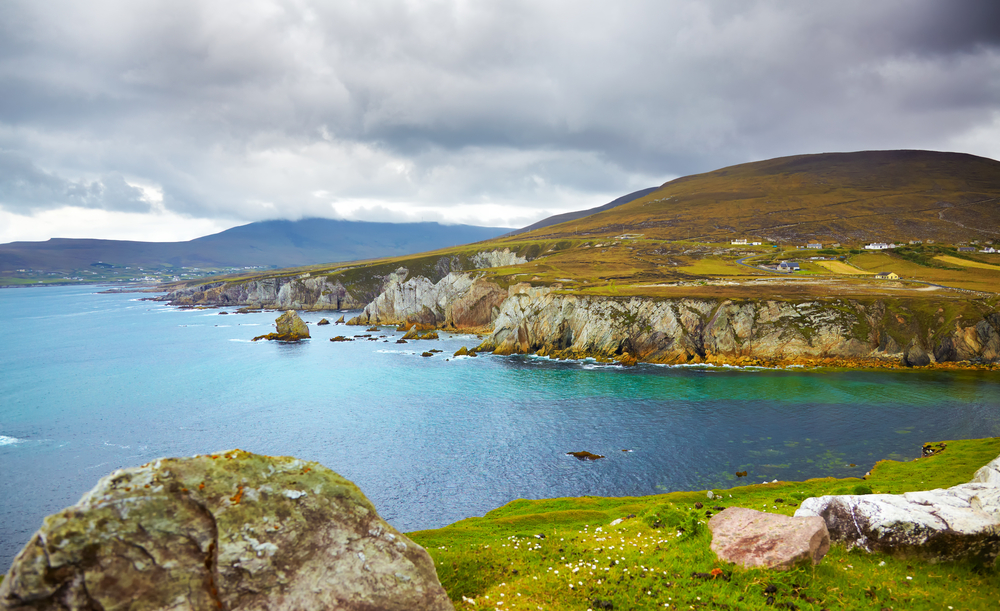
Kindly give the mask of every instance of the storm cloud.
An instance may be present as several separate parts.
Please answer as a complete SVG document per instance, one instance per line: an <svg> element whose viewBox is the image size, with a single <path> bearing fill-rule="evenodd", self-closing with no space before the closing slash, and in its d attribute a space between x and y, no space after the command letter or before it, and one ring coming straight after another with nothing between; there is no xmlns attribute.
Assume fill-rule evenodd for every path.
<svg viewBox="0 0 1000 611"><path fill-rule="evenodd" d="M289 0L130 2L109 0L28 2L10 0L0 10L0 210L21 216L59 206L138 212L145 210L234 223L261 219L315 216L524 225L551 214L598 205L629 191L731 164L791 154L872 149L925 148L1000 157L1000 4L989 0L901 0L792 3L760 0L554 1L376 0L329 3Z"/></svg>

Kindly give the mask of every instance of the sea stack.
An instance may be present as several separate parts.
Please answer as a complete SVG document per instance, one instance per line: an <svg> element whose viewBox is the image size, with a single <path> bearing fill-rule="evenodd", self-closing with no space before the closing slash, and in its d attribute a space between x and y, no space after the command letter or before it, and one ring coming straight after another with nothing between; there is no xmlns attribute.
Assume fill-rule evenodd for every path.
<svg viewBox="0 0 1000 611"><path fill-rule="evenodd" d="M299 316L295 310L289 310L276 319L277 332L279 336L288 336L294 339L302 339L311 337L308 327Z"/></svg>

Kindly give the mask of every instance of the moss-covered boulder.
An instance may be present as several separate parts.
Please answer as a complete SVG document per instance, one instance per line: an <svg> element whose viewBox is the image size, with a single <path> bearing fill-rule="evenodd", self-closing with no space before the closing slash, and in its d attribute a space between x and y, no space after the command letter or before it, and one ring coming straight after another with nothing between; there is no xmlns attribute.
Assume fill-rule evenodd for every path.
<svg viewBox="0 0 1000 611"><path fill-rule="evenodd" d="M211 455L158 460L136 468L118 470L105 477L75 505L50 516L16 558L0 587L0 609L337 609L436 610L453 609L427 553L380 518L375 509L354 484L319 464L288 457L268 457L235 450Z"/></svg>

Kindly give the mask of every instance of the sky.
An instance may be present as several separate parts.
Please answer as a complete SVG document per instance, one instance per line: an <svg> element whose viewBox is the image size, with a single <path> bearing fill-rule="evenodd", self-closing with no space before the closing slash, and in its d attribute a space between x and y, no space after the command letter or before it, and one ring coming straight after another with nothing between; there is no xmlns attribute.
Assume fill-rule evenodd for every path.
<svg viewBox="0 0 1000 611"><path fill-rule="evenodd" d="M422 221L520 227L554 214L598 206L634 190L733 164L805 153L903 148L954 151L1000 159L1000 2L993 0L616 0L214 0L5 0L0 3L0 242L68 237L169 241L190 239L257 220L320 217L393 222Z"/></svg>

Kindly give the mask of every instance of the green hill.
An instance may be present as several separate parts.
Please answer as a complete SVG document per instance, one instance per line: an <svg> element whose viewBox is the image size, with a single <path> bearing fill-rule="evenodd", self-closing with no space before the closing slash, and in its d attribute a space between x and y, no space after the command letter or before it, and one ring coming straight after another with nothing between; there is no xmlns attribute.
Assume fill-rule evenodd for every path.
<svg viewBox="0 0 1000 611"><path fill-rule="evenodd" d="M1000 161L965 154L905 150L803 155L743 164L673 180L647 195L594 215L543 228L520 237L578 237L635 233L654 239L727 242L734 238L754 237L785 244L804 244L808 242L859 244L875 241L934 240L940 242L1000 239Z"/></svg>

